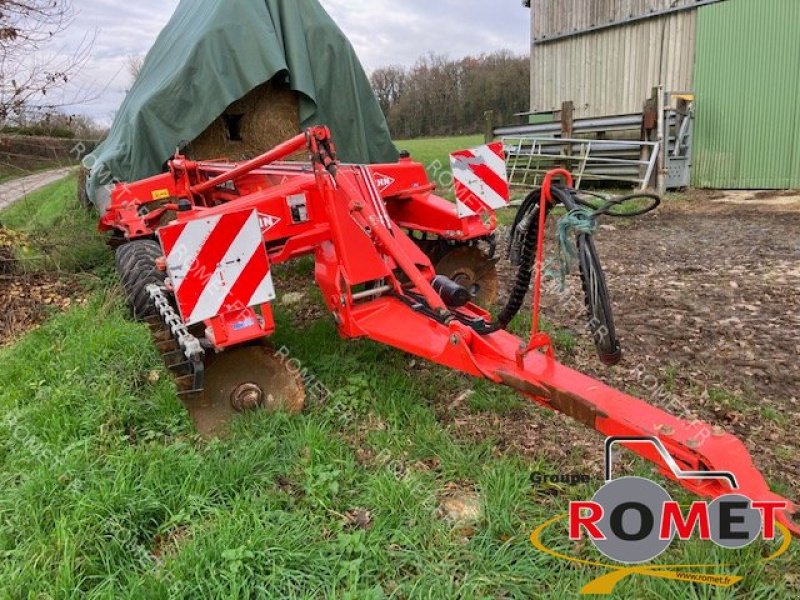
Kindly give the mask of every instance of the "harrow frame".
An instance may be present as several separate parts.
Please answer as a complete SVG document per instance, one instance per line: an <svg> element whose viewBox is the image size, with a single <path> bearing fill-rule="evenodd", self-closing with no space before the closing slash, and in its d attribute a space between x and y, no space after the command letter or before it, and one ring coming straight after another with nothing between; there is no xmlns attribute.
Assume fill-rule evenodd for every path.
<svg viewBox="0 0 800 600"><path fill-rule="evenodd" d="M670 464L652 445L625 444L627 448L654 464L662 474L696 494L712 498L733 492L730 483L719 479L679 479L674 472L675 463L681 471L734 473L739 492L754 500L787 502L778 519L798 536L800 528L792 519L799 507L771 491L743 443L720 428L699 421L689 422L564 366L553 355L550 339L538 330L539 288L541 282L542 244L538 248L537 273L531 337L528 343L503 330L485 331L492 315L478 305L448 306L432 283L437 275L431 262L406 231L419 231L459 243L491 239L496 223L492 212L459 219L452 204L436 195L423 166L406 158L394 165L361 166L340 164L328 129L317 126L246 163L194 162L179 156L169 162L169 172L140 182L118 185L99 228L116 231L117 242L158 235L165 227L203 222L238 213L259 215L263 235L257 244L265 250L269 266L307 255L315 256L315 280L343 338L365 337L469 375L509 386L536 404L564 414L608 437L652 437L660 440L673 460ZM252 306L235 297L204 323L199 335L217 352L269 336L275 327L269 302ZM199 255L179 260L167 252L160 266L170 275L165 290L174 295L181 294L176 276L203 278L201 266L207 269L206 285L219 271L220 263L203 266ZM306 148L311 161L304 163L282 162ZM549 178L541 202L549 202Z"/></svg>

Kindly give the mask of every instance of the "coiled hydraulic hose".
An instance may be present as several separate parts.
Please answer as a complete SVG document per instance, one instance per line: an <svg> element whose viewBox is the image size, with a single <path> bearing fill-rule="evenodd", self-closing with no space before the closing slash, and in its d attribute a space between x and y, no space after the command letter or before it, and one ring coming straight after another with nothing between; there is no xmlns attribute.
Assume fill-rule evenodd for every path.
<svg viewBox="0 0 800 600"><path fill-rule="evenodd" d="M591 334L602 362L608 365L618 364L621 359L621 349L617 339L607 284L590 233L577 233L577 250L585 302L589 317L587 328ZM485 333L506 329L522 308L530 286L535 265L537 243L539 235L539 218L541 207L541 190L537 189L530 193L523 202L516 216L509 235L508 260L519 268L507 302L494 323L486 328ZM555 203L564 205L570 211L576 210L579 205L571 191L554 185L552 192ZM546 205L548 216L553 204Z"/></svg>
<svg viewBox="0 0 800 600"><path fill-rule="evenodd" d="M508 257L512 265L518 266L517 274L506 304L498 316L496 321L497 329L505 329L517 315L522 307L531 284L535 264L537 243L539 235L539 217L541 206L541 189L536 189L526 197L517 214L510 233L509 240ZM549 203L546 209L548 215L553 206Z"/></svg>
<svg viewBox="0 0 800 600"><path fill-rule="evenodd" d="M547 217L554 205L561 204L566 208L575 222L587 221L583 227L569 226L570 219L563 220L564 228L560 242L564 246L568 231L576 234L576 247L567 251L562 247L562 254L577 255L585 303L588 315L587 328L592 337L602 363L611 366L618 364L622 355L620 345L617 339L610 297L604 273L600 264L592 237L594 220L597 216L628 217L646 214L659 206L662 201L658 195L642 193L611 199L595 194L587 194L604 200L603 204L598 206L579 196L579 191L555 185L551 189L553 202L546 205ZM541 204L541 189L536 189L525 198L518 211L509 234L507 258L518 270L507 302L494 323L477 322L456 311L453 317L473 327L482 336L506 328L521 310L530 287L535 265L538 242ZM631 209L624 205L635 200L649 200L643 207ZM568 265L561 268L568 271Z"/></svg>
<svg viewBox="0 0 800 600"><path fill-rule="evenodd" d="M609 366L618 365L623 355L617 338L610 297L606 281L591 234L580 230L576 237L581 280L588 320L586 326L592 337L601 362ZM578 200L574 191L553 185L552 192L555 201L564 205L570 213L580 212L582 204ZM589 217L594 221L596 214Z"/></svg>

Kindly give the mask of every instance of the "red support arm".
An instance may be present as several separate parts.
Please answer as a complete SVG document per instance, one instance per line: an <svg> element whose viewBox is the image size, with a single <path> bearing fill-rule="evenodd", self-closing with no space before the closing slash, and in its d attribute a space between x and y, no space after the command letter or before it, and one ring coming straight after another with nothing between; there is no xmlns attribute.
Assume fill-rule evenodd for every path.
<svg viewBox="0 0 800 600"><path fill-rule="evenodd" d="M372 339L465 373L509 386L537 404L562 413L607 436L658 437L683 471L731 471L739 484L738 491L718 479L679 479L651 445L628 444L629 449L658 466L662 474L698 495L713 498L736 491L758 501L786 500L772 492L741 441L720 429L701 422L688 422L558 363L549 350L547 354L531 351L541 341L537 335L539 287L541 282L543 239L543 234L539 239L533 337L526 350L522 340L503 330L483 336L455 319L448 324L438 323L395 298L380 298L363 305L352 307L348 314L351 322L342 324L342 331L358 332ZM357 200L357 190L347 178L339 178L340 187L351 200L352 217L363 227L369 226L370 233L406 273L432 308L442 307L441 298L428 298L435 293L416 267L397 245L390 230L382 224L368 205ZM800 537L800 525L791 520L800 508L787 500L788 510L780 513L779 520ZM543 191L541 216L545 215L544 206L550 199L549 185L554 176L563 175L571 186L572 176L565 171L551 173L546 181L547 189ZM485 318L486 314L466 307L461 311L470 318Z"/></svg>
<svg viewBox="0 0 800 600"><path fill-rule="evenodd" d="M307 135L303 133L279 145L267 152L249 161L245 162L226 172L218 176L191 187L190 190L193 194L200 195L220 185L249 173L254 170L269 164L288 157L307 145Z"/></svg>

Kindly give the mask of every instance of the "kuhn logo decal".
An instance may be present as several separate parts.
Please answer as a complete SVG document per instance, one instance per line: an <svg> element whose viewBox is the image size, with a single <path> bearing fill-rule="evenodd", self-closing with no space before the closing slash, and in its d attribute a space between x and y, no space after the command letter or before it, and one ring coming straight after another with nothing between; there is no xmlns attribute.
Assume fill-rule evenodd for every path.
<svg viewBox="0 0 800 600"><path fill-rule="evenodd" d="M259 222L261 229L265 232L271 229L281 222L281 218L261 213L259 213Z"/></svg>
<svg viewBox="0 0 800 600"><path fill-rule="evenodd" d="M380 192L383 192L392 186L396 180L389 176L382 174L378 172L373 173L373 178L376 185Z"/></svg>

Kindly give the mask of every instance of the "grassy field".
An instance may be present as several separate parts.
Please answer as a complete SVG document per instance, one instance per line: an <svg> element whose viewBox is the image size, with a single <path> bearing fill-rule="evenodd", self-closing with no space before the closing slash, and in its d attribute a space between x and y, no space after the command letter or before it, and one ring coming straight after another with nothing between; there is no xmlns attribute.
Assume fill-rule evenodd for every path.
<svg viewBox="0 0 800 600"><path fill-rule="evenodd" d="M443 165L449 172L449 153L474 147L484 143L484 138L480 135L443 138L432 138L396 141L396 146L401 150L408 150L414 159L428 166L437 163Z"/></svg>
<svg viewBox="0 0 800 600"><path fill-rule="evenodd" d="M69 272L81 275L91 275L108 264L109 253L104 240L96 231L96 216L86 211L76 210L76 181L70 177L29 196L0 212L0 224L10 229L24 233L34 243L18 250L27 269L44 269Z"/></svg>
<svg viewBox="0 0 800 600"><path fill-rule="evenodd" d="M69 180L38 193L0 218L5 225L34 232L40 245L66 251L71 270L85 270L93 288L91 302L60 315L0 353L0 598L150 598L513 599L575 597L580 587L604 571L559 561L533 550L528 538L533 528L566 509L568 500L589 498L597 486L533 486L532 473L553 473L546 454L532 462L498 452L490 438L476 444L459 439L437 419L436 408L471 389L470 410L491 419L494 414L528 409L510 392L413 361L405 355L370 342L342 342L329 319L303 323L278 302L276 346L283 345L334 393L325 403L314 403L300 416L253 414L241 417L225 438L211 441L197 437L144 327L129 320L115 284L110 254L100 253L92 221L74 203L74 181ZM770 565L742 568L746 581L729 591L646 577L631 577L618 586L617 598L792 598L784 574L795 554ZM715 563L730 557L706 544L676 544L657 563ZM477 498L477 512L462 522L448 517L448 499ZM435 158L448 151L444 144L420 142L417 154ZM753 563L764 549L756 545L736 557L745 564ZM561 551L577 550L560 535L547 540ZM67 235L74 241L68 250L56 242ZM581 556L596 559L598 555L583 547Z"/></svg>

